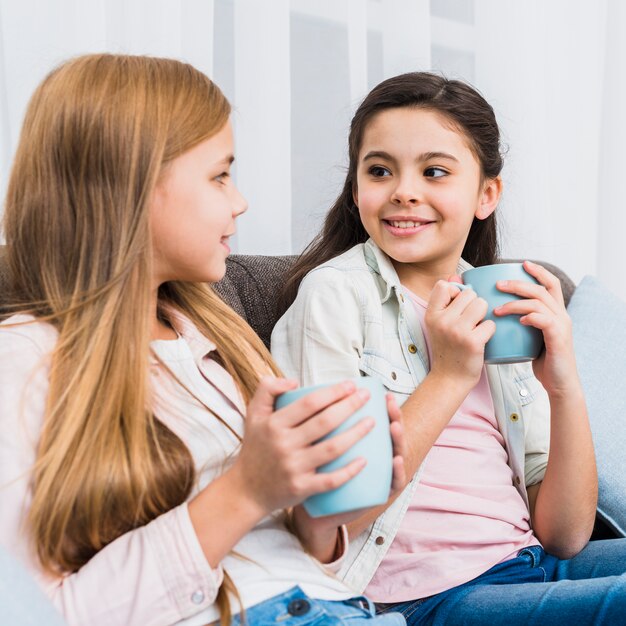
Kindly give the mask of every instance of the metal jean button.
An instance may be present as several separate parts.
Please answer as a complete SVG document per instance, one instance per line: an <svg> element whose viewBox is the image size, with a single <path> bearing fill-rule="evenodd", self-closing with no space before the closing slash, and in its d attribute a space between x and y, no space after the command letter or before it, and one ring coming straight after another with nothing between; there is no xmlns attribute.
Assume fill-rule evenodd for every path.
<svg viewBox="0 0 626 626"><path fill-rule="evenodd" d="M311 607L309 601L305 599L299 598L293 600L289 602L287 609L288 613L293 616L300 616L304 615L309 612Z"/></svg>

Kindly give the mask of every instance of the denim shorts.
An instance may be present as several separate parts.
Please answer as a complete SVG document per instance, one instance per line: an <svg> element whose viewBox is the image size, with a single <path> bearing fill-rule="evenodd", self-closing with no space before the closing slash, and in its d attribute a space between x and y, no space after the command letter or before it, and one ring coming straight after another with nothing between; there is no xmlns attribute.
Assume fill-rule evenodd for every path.
<svg viewBox="0 0 626 626"><path fill-rule="evenodd" d="M250 626L302 626L313 625L317 626L344 625L357 626L361 624L367 624L373 626L405 626L406 622L400 613L391 613L376 616L373 603L363 596L353 598L341 601L330 601L313 599L307 596L300 588L296 586L279 595L246 609L243 624ZM233 618L232 624L236 626L242 626L242 616L238 615Z"/></svg>

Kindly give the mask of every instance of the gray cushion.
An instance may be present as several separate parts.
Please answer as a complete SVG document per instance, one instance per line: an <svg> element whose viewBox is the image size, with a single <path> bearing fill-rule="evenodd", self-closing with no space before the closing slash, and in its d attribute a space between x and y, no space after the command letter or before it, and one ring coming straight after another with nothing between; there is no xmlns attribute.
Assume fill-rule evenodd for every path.
<svg viewBox="0 0 626 626"><path fill-rule="evenodd" d="M578 286L570 302L568 309L573 325L573 335L579 373L585 394L596 453L599 478L599 494L598 513L605 523L622 536L626 536L626 327L626 304L593 277L587 275Z"/></svg>
<svg viewBox="0 0 626 626"><path fill-rule="evenodd" d="M245 319L261 338L269 349L271 332L278 318L277 303L278 294L284 282L284 276L295 260L295 256L232 255L228 258L226 274L222 280L214 285L214 289L222 298L226 302Z"/></svg>

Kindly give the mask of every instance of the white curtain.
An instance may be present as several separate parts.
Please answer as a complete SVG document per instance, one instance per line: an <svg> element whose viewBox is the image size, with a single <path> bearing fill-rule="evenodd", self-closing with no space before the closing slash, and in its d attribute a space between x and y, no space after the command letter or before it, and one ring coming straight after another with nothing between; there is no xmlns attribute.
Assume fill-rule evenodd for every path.
<svg viewBox="0 0 626 626"><path fill-rule="evenodd" d="M621 34L626 26L626 3L616 0L290 0L38 0L0 0L0 190L3 194L27 99L46 72L65 58L86 52L107 51L169 56L189 61L216 80L233 104L237 149L236 179L251 207L240 221L236 251L251 254L286 254L300 251L318 229L324 214L339 191L346 163L346 140L350 116L366 92L382 79L403 71L432 69L473 83L495 107L506 145L505 194L500 208L503 255L544 260L560 265L577 282L586 274L595 274L626 300L626 283L620 275L620 256L626 225L622 188L623 148L626 142L626 41Z"/></svg>

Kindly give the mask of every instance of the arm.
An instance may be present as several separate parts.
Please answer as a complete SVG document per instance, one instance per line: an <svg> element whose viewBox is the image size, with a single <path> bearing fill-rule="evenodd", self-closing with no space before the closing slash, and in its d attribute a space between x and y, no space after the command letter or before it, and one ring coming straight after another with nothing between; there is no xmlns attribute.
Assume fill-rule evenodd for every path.
<svg viewBox="0 0 626 626"><path fill-rule="evenodd" d="M550 404L550 444L548 465L542 482L528 489L531 517L536 535L549 553L561 558L571 558L585 546L592 532L597 500L597 475L593 445L584 397L576 367L570 319L566 312L558 279L539 265L526 262L524 268L539 281L540 285L514 281L498 287L503 290L526 298L503 305L496 315L515 313L522 315L521 322L541 329L544 335L545 353L532 363L535 374L546 390Z"/></svg>
<svg viewBox="0 0 626 626"><path fill-rule="evenodd" d="M593 529L598 491L594 450L582 391L573 389L571 397L556 397L550 394L551 420L551 430L549 459L543 482L528 488L531 516L535 532L548 552L560 558L567 559L577 554L587 543Z"/></svg>
<svg viewBox="0 0 626 626"><path fill-rule="evenodd" d="M358 458L332 472L318 473L317 468L332 461L345 452L372 429L375 420L366 417L348 429L328 439L321 440L340 425L367 401L370 392L357 388L351 380L323 387L278 410L274 409L275 397L295 387L295 381L267 377L261 380L259 387L248 407L246 418L246 430L240 452L232 468L211 484L190 503L192 520L208 562L215 562L225 556L223 544L215 541L216 529L235 542L262 519L276 510L295 507L291 522L306 551L321 562L332 562L338 549L338 527L344 523L338 516L328 517L319 522L302 514L302 509L297 505L308 496L337 488L355 476L364 466L365 460ZM209 504L216 498L234 515L224 520L222 510ZM249 520L250 528L246 528L245 520Z"/></svg>

